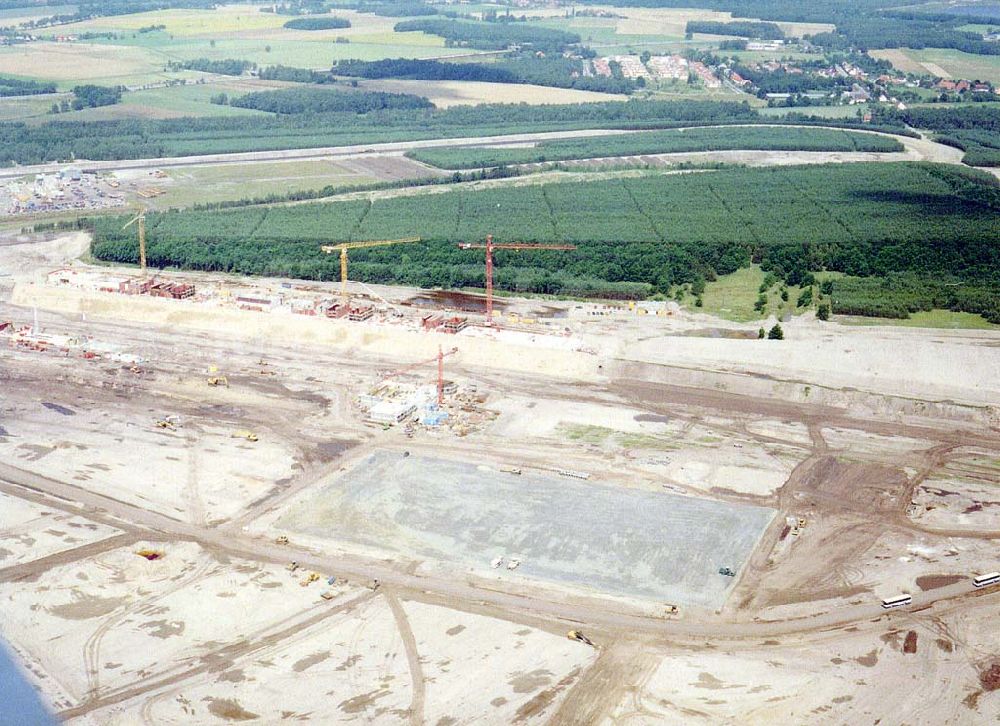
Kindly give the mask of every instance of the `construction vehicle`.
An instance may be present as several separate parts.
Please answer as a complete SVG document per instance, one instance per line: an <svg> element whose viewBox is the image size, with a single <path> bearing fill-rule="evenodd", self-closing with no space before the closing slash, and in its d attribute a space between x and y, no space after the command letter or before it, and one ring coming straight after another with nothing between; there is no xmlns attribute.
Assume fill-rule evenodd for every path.
<svg viewBox="0 0 1000 726"><path fill-rule="evenodd" d="M292 573L299 569L299 565L297 561L291 561L286 567L285 569Z"/></svg>
<svg viewBox="0 0 1000 726"><path fill-rule="evenodd" d="M289 544L289 539L286 535L282 535L277 537L275 541L276 544L287 545Z"/></svg>
<svg viewBox="0 0 1000 726"><path fill-rule="evenodd" d="M139 258L141 277L146 278L147 257L146 259L146 234L145 221L146 209L140 206L135 217L124 225L121 229L124 230L133 224L138 223Z"/></svg>
<svg viewBox="0 0 1000 726"><path fill-rule="evenodd" d="M162 558L164 555L163 551L148 549L142 549L136 552L137 555L149 561L154 561Z"/></svg>
<svg viewBox="0 0 1000 726"><path fill-rule="evenodd" d="M319 594L321 598L328 601L334 599L335 595L332 591L327 590Z"/></svg>
<svg viewBox="0 0 1000 726"><path fill-rule="evenodd" d="M226 376L211 376L207 378L207 382L209 386L218 386L229 387L228 380Z"/></svg>
<svg viewBox="0 0 1000 726"><path fill-rule="evenodd" d="M372 582L370 586L370 590L374 591L378 590L381 585L381 584L380 580L376 578Z"/></svg>
<svg viewBox="0 0 1000 726"><path fill-rule="evenodd" d="M341 299L343 303L347 303L347 294L348 250L391 245L415 243L422 240L418 237L411 237L390 240L349 242L333 245L325 245L320 248L324 253L329 254L339 251L340 257L341 287Z"/></svg>
<svg viewBox="0 0 1000 726"><path fill-rule="evenodd" d="M493 285L494 251L499 249L510 250L575 250L577 246L566 244L536 244L514 243L494 243L492 235L487 235L485 244L475 243L459 243L458 248L463 249L485 249L486 289L486 327L493 327Z"/></svg>
<svg viewBox="0 0 1000 726"><path fill-rule="evenodd" d="M577 641L596 648L595 644L581 631L577 630L571 630L567 633L567 637L571 640Z"/></svg>
<svg viewBox="0 0 1000 726"><path fill-rule="evenodd" d="M520 468L507 466L505 467L501 467L500 470L502 473L506 473L514 475L521 475L522 472Z"/></svg>
<svg viewBox="0 0 1000 726"><path fill-rule="evenodd" d="M720 567L717 572L721 575L731 577L735 577L736 573L734 570L728 567Z"/></svg>
<svg viewBox="0 0 1000 726"><path fill-rule="evenodd" d="M679 615L679 607L673 604L666 604L664 607L664 614L667 616L675 616Z"/></svg>
<svg viewBox="0 0 1000 726"><path fill-rule="evenodd" d="M231 438L241 438L251 442L256 442L259 440L257 435L253 432L248 430L239 430L231 433Z"/></svg>
<svg viewBox="0 0 1000 726"><path fill-rule="evenodd" d="M521 563L520 559L512 558L507 565L507 570L512 571L516 569Z"/></svg>
<svg viewBox="0 0 1000 726"><path fill-rule="evenodd" d="M176 428L174 422L168 418L156 420L156 427L169 430L173 430Z"/></svg>
<svg viewBox="0 0 1000 726"><path fill-rule="evenodd" d="M305 587L321 579L320 573L312 572L300 582L300 586Z"/></svg>

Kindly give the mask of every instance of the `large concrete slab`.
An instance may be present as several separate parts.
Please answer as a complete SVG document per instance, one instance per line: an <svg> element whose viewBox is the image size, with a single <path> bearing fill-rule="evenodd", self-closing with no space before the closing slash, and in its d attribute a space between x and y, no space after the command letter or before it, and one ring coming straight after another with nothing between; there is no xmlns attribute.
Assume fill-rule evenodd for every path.
<svg viewBox="0 0 1000 726"><path fill-rule="evenodd" d="M277 524L283 529L337 540L418 560L429 559L490 572L490 560L499 555L522 559L517 575L599 590L609 594L662 600L684 605L716 608L723 604L734 579L717 574L720 565L739 570L774 515L774 509L602 485L569 479L532 475L518 476L467 463L378 452L288 512Z"/></svg>

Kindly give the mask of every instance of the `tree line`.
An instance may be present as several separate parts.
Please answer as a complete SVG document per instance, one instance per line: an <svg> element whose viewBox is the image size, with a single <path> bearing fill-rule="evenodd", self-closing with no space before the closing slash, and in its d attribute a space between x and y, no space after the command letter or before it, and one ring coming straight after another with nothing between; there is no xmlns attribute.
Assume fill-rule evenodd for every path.
<svg viewBox="0 0 1000 726"><path fill-rule="evenodd" d="M686 34L698 33L768 40L781 40L785 38L785 34L777 24L771 22L737 21L726 22L710 21L688 21L686 27Z"/></svg>
<svg viewBox="0 0 1000 726"><path fill-rule="evenodd" d="M229 100L232 106L280 114L300 114L345 113L364 114L387 109L417 109L430 108L434 105L426 98L408 94L300 87L266 91L254 92Z"/></svg>
<svg viewBox="0 0 1000 726"><path fill-rule="evenodd" d="M513 46L529 45L537 49L557 51L571 45L580 43L581 39L578 34L542 27L508 23L489 23L455 20L443 19L420 19L404 21L396 24L394 30L398 32L407 32L418 31L443 37L447 46L464 46L487 50L503 50Z"/></svg>
<svg viewBox="0 0 1000 726"><path fill-rule="evenodd" d="M56 84L51 82L41 82L28 80L24 80L5 76L0 76L0 97L18 96L25 95L39 95L56 93L57 89Z"/></svg>
<svg viewBox="0 0 1000 726"><path fill-rule="evenodd" d="M350 28L352 23L345 18L325 16L323 17L302 17L287 21L283 27L288 29L314 31L321 30Z"/></svg>

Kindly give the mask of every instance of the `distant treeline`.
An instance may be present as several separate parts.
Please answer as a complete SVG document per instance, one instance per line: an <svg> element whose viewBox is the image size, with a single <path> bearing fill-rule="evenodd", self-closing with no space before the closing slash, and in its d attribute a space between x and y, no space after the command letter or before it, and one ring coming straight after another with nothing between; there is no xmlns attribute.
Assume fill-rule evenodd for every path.
<svg viewBox="0 0 1000 726"><path fill-rule="evenodd" d="M768 22L740 21L725 22L709 21L689 21L686 26L686 33L698 33L770 40L777 40L784 39L785 35L779 26L774 23Z"/></svg>
<svg viewBox="0 0 1000 726"><path fill-rule="evenodd" d="M331 70L333 74L374 79L389 78L431 80L460 80L505 83L528 83L547 86L614 93L628 93L635 89L635 83L628 79L599 76L584 76L582 60L558 56L542 58L511 58L488 64L476 63L452 63L433 60L389 59L374 61L347 60L338 62Z"/></svg>
<svg viewBox="0 0 1000 726"><path fill-rule="evenodd" d="M72 159L124 159L280 149L295 149L363 143L590 128L650 129L683 126L759 122L761 116L746 103L702 101L656 101L635 99L625 102L549 105L504 104L500 105L458 106L445 109L418 108L387 109L365 114L339 113L162 119L125 119L113 121L56 121L34 125L17 122L0 123L0 164L29 164ZM827 125L846 125L842 119L818 119L796 116L789 121ZM895 132L906 133L900 125Z"/></svg>
<svg viewBox="0 0 1000 726"><path fill-rule="evenodd" d="M191 70L225 75L238 76L257 65L249 61L234 59L211 60L205 57L192 60L184 61L171 61L168 65L169 70Z"/></svg>
<svg viewBox="0 0 1000 726"><path fill-rule="evenodd" d="M284 27L289 29L315 31L319 30L340 29L352 27L350 21L344 18L326 16L321 17L303 17L294 19L285 23Z"/></svg>
<svg viewBox="0 0 1000 726"><path fill-rule="evenodd" d="M57 90L56 84L49 82L40 82L0 76L0 97L4 97L26 95L38 95L55 93Z"/></svg>
<svg viewBox="0 0 1000 726"><path fill-rule="evenodd" d="M442 19L418 19L397 23L394 28L397 32L418 31L440 36L444 38L447 46L467 46L472 48L488 50L501 50L514 46L528 45L539 49L560 50L568 45L577 44L582 40L578 34L552 29L523 24L507 23L488 23Z"/></svg>
<svg viewBox="0 0 1000 726"><path fill-rule="evenodd" d="M258 73L259 78L263 80L273 80L303 83L316 83L320 84L334 82L329 73L320 72L313 70L280 65L276 65L263 68Z"/></svg>
<svg viewBox="0 0 1000 726"><path fill-rule="evenodd" d="M270 91L253 92L231 100L229 105L280 114L311 114L344 113L364 114L389 109L425 109L434 106L427 99L415 95L347 90L307 88L289 88Z"/></svg>
<svg viewBox="0 0 1000 726"><path fill-rule="evenodd" d="M438 14L438 9L433 5L415 0L405 0L385 2L371 2L363 0L357 4L357 12L368 13L388 17L413 17L434 15Z"/></svg>

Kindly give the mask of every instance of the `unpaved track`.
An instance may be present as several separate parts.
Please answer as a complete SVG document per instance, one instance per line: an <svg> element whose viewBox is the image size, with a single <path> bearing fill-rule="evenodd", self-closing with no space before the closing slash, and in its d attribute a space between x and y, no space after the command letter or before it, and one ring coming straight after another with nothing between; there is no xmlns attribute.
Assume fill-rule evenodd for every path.
<svg viewBox="0 0 1000 726"><path fill-rule="evenodd" d="M398 629L405 647L411 678L412 698L409 710L411 726L422 726L425 721L424 713L426 694L426 684L415 637L404 609L398 597L390 592L385 592L384 595L396 621Z"/></svg>

